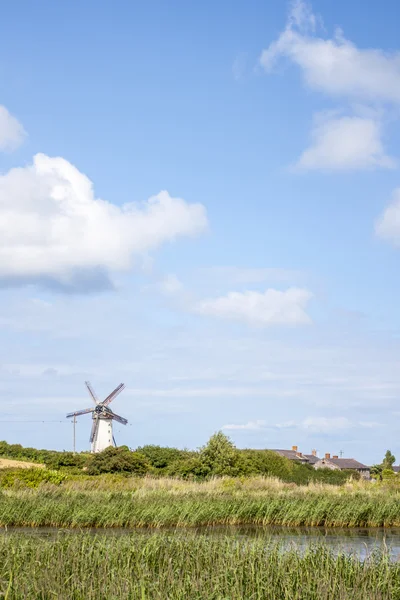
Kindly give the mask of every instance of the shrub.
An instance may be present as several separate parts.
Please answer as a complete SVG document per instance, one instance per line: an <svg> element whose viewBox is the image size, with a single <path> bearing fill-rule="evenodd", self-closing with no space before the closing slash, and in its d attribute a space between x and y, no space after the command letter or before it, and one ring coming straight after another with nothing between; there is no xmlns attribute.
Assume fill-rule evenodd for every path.
<svg viewBox="0 0 400 600"><path fill-rule="evenodd" d="M397 474L391 469L383 469L381 474L384 481L387 480L394 480L397 478Z"/></svg>
<svg viewBox="0 0 400 600"><path fill-rule="evenodd" d="M165 474L175 477L179 477L183 479L190 479L203 480L210 476L212 472L209 466L205 465L199 456L194 456L183 460L179 460L173 463L166 469Z"/></svg>
<svg viewBox="0 0 400 600"><path fill-rule="evenodd" d="M92 456L87 469L88 475L97 475L103 473L122 473L140 475L144 475L151 470L151 466L144 455L137 452L132 452L126 447L114 448L116 447L108 447L103 451Z"/></svg>
<svg viewBox="0 0 400 600"><path fill-rule="evenodd" d="M176 462L186 460L189 458L196 456L196 453L171 447L164 447L156 445L144 445L146 446L136 448L136 452L137 452L145 456L150 465L156 469L161 470L166 468Z"/></svg>
<svg viewBox="0 0 400 600"><path fill-rule="evenodd" d="M50 483L55 485L59 485L66 479L66 475L57 471L33 467L34 468L12 469L5 469L0 472L0 488L6 488L21 487L36 488L43 483Z"/></svg>

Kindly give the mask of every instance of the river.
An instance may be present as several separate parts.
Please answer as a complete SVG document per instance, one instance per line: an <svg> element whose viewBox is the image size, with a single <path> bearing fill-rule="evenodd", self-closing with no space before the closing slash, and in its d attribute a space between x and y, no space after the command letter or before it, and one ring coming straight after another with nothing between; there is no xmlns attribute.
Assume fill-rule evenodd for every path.
<svg viewBox="0 0 400 600"><path fill-rule="evenodd" d="M336 553L341 552L355 555L363 559L376 550L387 549L392 559L400 560L400 528L350 528L344 529L336 528L306 527L216 526L191 529L164 529L160 530L148 529L111 528L101 529L68 529L46 528L22 528L18 527L6 528L0 528L0 535L8 535L13 532L28 536L53 537L60 535L79 535L83 533L108 535L113 536L125 536L139 533L145 535L156 535L162 533L193 535L230 536L242 539L263 538L268 543L276 541L281 543L283 547L296 546L302 550L306 549L308 546L322 543Z"/></svg>

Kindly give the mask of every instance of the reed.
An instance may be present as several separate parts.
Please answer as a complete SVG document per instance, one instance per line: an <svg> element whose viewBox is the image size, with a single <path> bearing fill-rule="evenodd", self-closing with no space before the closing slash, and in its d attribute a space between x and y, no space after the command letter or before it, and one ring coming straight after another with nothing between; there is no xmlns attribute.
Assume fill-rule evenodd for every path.
<svg viewBox="0 0 400 600"><path fill-rule="evenodd" d="M112 490L74 482L59 487L47 484L37 489L13 489L0 491L0 526L49 526L74 528L93 527L143 527L156 528L176 526L185 527L221 524L231 525L242 524L342 527L377 527L400 526L400 495L398 491L365 484L358 484L339 487L318 485L300 487L260 478L252 481L226 480L216 480L204 483L187 483L176 480L144 480L132 479L119 488L117 484Z"/></svg>
<svg viewBox="0 0 400 600"><path fill-rule="evenodd" d="M400 563L391 562L387 554L379 552L363 561L354 556L336 555L323 546L314 546L302 551L293 546L288 549L266 539L248 539L176 533L154 533L147 535L136 533L117 537L113 535L68 534L45 538L31 535L7 534L0 536L0 596L8 600L20 599L97 600L124 599L147 600L341 600L350 598L354 600L400 600Z"/></svg>

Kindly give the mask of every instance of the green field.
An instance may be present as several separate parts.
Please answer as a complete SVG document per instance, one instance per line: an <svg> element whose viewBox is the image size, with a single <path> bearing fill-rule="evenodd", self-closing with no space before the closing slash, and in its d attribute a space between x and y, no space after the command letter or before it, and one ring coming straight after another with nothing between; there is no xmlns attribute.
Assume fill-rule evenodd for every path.
<svg viewBox="0 0 400 600"><path fill-rule="evenodd" d="M109 600L118 599L157 600L334 600L400 599L400 563L391 563L386 554L377 554L363 562L356 557L335 555L322 546L311 547L302 552L296 548L286 549L266 539L231 538L179 533L132 534L119 536L80 534L55 535L47 539L17 534L0 535L0 597L7 599Z"/></svg>
<svg viewBox="0 0 400 600"><path fill-rule="evenodd" d="M252 524L298 526L354 527L377 527L400 526L400 494L398 490L360 482L338 487L327 485L298 486L260 477L240 480L225 478L202 482L188 482L170 479L97 477L84 480L66 481L60 485L44 484L35 489L11 489L0 491L0 526L111 527L147 527L156 528L176 526L185 527L221 524Z"/></svg>

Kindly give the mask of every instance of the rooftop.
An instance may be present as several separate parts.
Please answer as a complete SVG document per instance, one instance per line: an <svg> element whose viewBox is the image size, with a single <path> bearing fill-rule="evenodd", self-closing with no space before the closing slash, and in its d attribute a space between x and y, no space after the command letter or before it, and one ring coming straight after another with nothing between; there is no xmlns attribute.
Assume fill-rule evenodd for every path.
<svg viewBox="0 0 400 600"><path fill-rule="evenodd" d="M346 469L365 470L369 469L369 467L363 464L352 458L322 458L321 460L329 462L333 464L342 469Z"/></svg>

